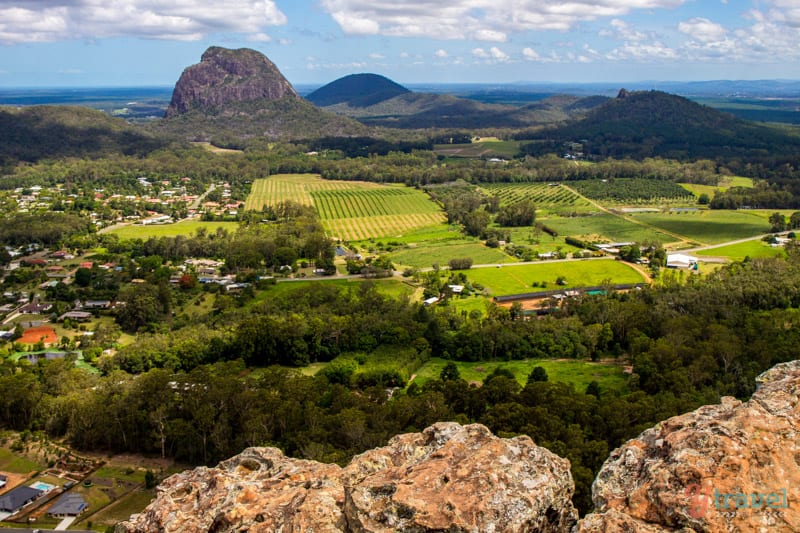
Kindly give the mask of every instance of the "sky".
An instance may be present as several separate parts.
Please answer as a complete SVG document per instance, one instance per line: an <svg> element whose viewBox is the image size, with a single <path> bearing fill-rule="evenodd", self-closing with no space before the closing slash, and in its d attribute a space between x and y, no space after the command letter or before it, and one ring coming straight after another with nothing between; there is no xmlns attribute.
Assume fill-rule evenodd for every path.
<svg viewBox="0 0 800 533"><path fill-rule="evenodd" d="M198 62L206 47L252 48L266 54L293 84L325 84L347 74L367 72L381 74L401 83L587 83L591 82L786 79L800 79L800 0L570 0L563 2L541 0L0 0L0 87L79 87L172 86L186 67Z"/></svg>

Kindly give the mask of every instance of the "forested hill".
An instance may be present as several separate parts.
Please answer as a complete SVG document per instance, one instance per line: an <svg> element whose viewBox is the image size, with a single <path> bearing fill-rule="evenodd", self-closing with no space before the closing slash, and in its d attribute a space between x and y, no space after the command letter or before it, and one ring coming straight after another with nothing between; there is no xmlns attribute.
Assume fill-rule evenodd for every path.
<svg viewBox="0 0 800 533"><path fill-rule="evenodd" d="M318 106L324 107L341 103L345 103L353 107L367 107L409 92L410 90L395 82L383 76L375 74L364 73L349 75L336 80L320 88L308 95L306 99Z"/></svg>
<svg viewBox="0 0 800 533"><path fill-rule="evenodd" d="M783 130L738 119L733 116L693 102L685 98L657 91L629 92L622 90L619 96L592 110L585 118L568 125L545 131L519 134L517 138L534 139L547 142L534 144L527 149L532 154L556 148L566 142L581 142L584 153L591 157L643 158L656 156L683 160L697 158L747 158L778 154L784 157L797 157L800 152L800 137L787 135Z"/></svg>
<svg viewBox="0 0 800 533"><path fill-rule="evenodd" d="M0 107L0 168L13 165L17 162L35 162L44 158L71 157L97 157L117 153L129 155L142 155L167 145L166 141L100 111L78 106L33 106L24 108Z"/></svg>

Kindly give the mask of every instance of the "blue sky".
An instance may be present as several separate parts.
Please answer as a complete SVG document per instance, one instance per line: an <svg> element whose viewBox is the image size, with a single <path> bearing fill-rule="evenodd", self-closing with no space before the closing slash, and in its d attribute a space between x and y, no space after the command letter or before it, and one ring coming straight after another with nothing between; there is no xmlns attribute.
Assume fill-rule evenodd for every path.
<svg viewBox="0 0 800 533"><path fill-rule="evenodd" d="M198 62L203 51L210 45L253 48L266 54L293 84L326 83L344 75L361 72L380 73L401 83L621 82L625 81L800 78L800 0L570 0L562 3L543 0L69 0L0 0L0 87L173 85L185 67Z"/></svg>

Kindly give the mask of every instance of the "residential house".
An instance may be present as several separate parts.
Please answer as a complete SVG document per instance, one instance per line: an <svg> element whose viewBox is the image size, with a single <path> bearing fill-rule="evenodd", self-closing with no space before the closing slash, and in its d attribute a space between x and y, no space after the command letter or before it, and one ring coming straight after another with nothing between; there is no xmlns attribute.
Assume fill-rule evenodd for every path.
<svg viewBox="0 0 800 533"><path fill-rule="evenodd" d="M80 494L72 493L65 493L56 501L54 505L50 507L47 514L53 517L61 518L78 516L84 512L88 507L88 504Z"/></svg>
<svg viewBox="0 0 800 533"><path fill-rule="evenodd" d="M14 514L28 504L34 501L42 495L44 491L27 486L19 486L0 497L0 512L5 512Z"/></svg>

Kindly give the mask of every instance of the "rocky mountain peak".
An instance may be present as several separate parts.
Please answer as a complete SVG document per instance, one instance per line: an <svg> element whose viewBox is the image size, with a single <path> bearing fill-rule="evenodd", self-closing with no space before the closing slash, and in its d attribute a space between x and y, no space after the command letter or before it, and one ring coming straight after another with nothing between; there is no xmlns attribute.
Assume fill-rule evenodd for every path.
<svg viewBox="0 0 800 533"><path fill-rule="evenodd" d="M210 47L202 55L201 62L185 69L175 87L171 102L166 113L166 118L197 110L204 112L213 112L237 103L264 99L269 100L279 100L285 97L299 98L296 91L275 65L265 56L259 52L251 49L228 49L220 47Z"/></svg>

